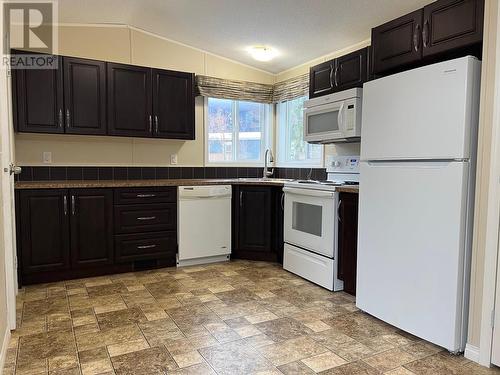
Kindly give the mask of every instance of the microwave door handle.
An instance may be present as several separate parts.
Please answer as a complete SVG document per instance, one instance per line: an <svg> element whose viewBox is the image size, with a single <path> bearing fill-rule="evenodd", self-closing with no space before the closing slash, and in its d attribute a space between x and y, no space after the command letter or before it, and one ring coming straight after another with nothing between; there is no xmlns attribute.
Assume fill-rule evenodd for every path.
<svg viewBox="0 0 500 375"><path fill-rule="evenodd" d="M339 130L342 132L344 132L343 123L343 116L344 106L344 102L342 102L341 106L338 113L338 118Z"/></svg>

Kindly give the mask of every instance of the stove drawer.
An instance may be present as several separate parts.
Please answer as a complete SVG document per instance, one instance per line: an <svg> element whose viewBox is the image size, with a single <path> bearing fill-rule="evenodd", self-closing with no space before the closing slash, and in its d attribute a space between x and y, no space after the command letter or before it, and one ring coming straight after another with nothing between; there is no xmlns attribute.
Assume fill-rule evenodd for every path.
<svg viewBox="0 0 500 375"><path fill-rule="evenodd" d="M285 243L284 248L284 255L283 268L288 271L300 276L329 290L334 290L335 271L336 263L334 260ZM339 285L340 281L336 280L335 291L343 288Z"/></svg>

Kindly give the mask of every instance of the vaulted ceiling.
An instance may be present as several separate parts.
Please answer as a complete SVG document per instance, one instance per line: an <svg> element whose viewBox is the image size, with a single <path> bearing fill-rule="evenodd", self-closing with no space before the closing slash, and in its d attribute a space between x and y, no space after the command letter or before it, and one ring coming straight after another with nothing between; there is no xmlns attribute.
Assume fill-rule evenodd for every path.
<svg viewBox="0 0 500 375"><path fill-rule="evenodd" d="M371 28L430 3L430 0L59 0L59 18L61 23L97 23L130 25L191 46L250 65L272 73L277 73L326 54L349 46L369 38ZM278 50L279 56L268 62L259 62L252 59L245 48L252 45L268 45Z"/></svg>

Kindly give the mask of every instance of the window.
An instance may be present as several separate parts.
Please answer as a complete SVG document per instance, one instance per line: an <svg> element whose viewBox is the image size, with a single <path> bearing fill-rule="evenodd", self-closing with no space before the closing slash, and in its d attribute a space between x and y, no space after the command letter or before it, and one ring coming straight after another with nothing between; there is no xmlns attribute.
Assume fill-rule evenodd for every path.
<svg viewBox="0 0 500 375"><path fill-rule="evenodd" d="M270 105L260 103L230 100L226 99L208 98L206 108L206 137L207 163L220 164L229 164L233 163L244 164L260 164L263 160L263 155L268 143L267 138L269 131Z"/></svg>
<svg viewBox="0 0 500 375"><path fill-rule="evenodd" d="M277 156L279 165L293 165L307 167L322 166L323 145L309 144L303 140L304 133L303 122L303 105L306 97L299 98L284 102L278 104L277 108L278 112L277 124L278 146Z"/></svg>

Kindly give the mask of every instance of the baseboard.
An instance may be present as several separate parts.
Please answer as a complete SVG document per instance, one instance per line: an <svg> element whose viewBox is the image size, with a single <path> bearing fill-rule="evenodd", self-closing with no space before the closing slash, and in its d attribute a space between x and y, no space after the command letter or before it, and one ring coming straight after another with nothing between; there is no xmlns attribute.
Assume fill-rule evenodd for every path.
<svg viewBox="0 0 500 375"><path fill-rule="evenodd" d="M471 345L467 343L466 346L464 354L465 358L466 358L474 362L479 363L479 348L475 346Z"/></svg>
<svg viewBox="0 0 500 375"><path fill-rule="evenodd" d="M0 352L0 375L3 371L3 370L5 363L8 348L11 334L10 330L7 327L6 330L3 340Z"/></svg>

